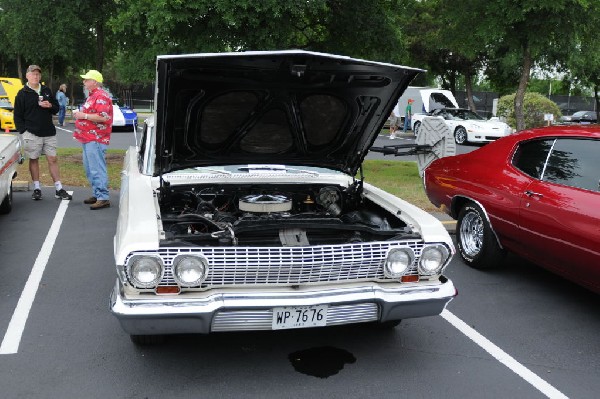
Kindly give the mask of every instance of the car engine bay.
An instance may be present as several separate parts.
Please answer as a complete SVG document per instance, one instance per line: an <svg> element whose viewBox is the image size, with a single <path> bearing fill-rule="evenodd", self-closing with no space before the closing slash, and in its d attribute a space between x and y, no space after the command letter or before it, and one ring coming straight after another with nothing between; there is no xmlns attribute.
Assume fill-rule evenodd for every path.
<svg viewBox="0 0 600 399"><path fill-rule="evenodd" d="M339 244L419 238L418 234L414 232L402 221L391 213L365 198L361 195L362 185L358 182L348 187L315 184L309 185L288 184L270 185L249 184L245 185L165 185L159 190L160 220L162 225L161 246L270 246L274 247Z"/></svg>

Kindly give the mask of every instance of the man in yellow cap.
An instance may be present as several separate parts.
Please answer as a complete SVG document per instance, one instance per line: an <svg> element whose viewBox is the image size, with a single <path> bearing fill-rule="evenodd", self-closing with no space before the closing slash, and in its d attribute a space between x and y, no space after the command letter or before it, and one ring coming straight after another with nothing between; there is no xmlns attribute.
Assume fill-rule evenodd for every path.
<svg viewBox="0 0 600 399"><path fill-rule="evenodd" d="M102 89L103 77L98 70L90 70L82 76L83 84L89 95L81 109L73 114L76 121L73 137L83 145L83 161L86 174L92 188L92 196L83 202L89 204L91 211L110 207L108 184L108 176L105 155L109 143L112 130L113 114L113 105L110 95Z"/></svg>

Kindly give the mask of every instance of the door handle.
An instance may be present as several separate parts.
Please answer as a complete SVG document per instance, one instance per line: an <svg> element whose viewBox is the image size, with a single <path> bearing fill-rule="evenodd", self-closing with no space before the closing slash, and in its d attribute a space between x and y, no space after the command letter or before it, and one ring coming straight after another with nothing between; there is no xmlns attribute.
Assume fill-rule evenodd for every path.
<svg viewBox="0 0 600 399"><path fill-rule="evenodd" d="M530 197L538 197L542 198L543 196L543 194L535 192L528 190L526 190L524 194Z"/></svg>

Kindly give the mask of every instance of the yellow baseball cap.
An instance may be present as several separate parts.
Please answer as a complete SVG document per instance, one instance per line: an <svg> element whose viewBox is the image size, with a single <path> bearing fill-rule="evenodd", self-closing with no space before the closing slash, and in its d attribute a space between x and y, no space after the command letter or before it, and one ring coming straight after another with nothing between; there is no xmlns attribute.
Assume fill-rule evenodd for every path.
<svg viewBox="0 0 600 399"><path fill-rule="evenodd" d="M103 82L103 77L101 73L99 71L95 70L90 70L85 74L83 75L79 75L84 79L91 79L101 83Z"/></svg>

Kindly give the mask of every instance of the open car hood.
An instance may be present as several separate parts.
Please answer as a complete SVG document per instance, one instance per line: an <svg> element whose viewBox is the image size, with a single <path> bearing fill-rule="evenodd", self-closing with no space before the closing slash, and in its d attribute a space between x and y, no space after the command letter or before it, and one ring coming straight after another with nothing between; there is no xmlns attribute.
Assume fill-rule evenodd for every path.
<svg viewBox="0 0 600 399"><path fill-rule="evenodd" d="M355 174L398 99L415 76L423 70L327 54L301 51L278 51L274 52L247 52L161 56L157 57L156 106L155 122L156 134L156 175L188 167L232 164L276 164L320 166Z"/></svg>
<svg viewBox="0 0 600 399"><path fill-rule="evenodd" d="M436 109L447 108L459 108L458 104L454 96L450 90L436 89L424 89L420 91L421 97L425 112L429 113L430 112Z"/></svg>

